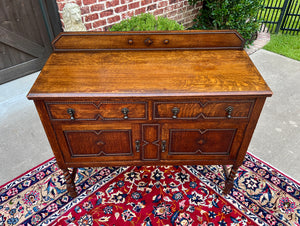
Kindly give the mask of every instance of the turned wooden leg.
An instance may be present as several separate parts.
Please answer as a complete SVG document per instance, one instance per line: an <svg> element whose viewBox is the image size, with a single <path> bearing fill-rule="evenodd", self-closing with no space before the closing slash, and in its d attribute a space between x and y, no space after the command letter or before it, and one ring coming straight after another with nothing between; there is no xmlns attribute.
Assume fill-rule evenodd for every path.
<svg viewBox="0 0 300 226"><path fill-rule="evenodd" d="M224 164L223 167L226 177L225 186L223 192L223 194L227 195L233 187L234 183L234 180L238 169L240 165L233 165L229 174L227 167Z"/></svg>
<svg viewBox="0 0 300 226"><path fill-rule="evenodd" d="M65 177L67 189L70 196L74 198L74 197L78 196L77 195L76 189L74 181L77 171L77 168L74 168L72 173L71 175L68 169L68 168L64 169L62 169L64 177Z"/></svg>

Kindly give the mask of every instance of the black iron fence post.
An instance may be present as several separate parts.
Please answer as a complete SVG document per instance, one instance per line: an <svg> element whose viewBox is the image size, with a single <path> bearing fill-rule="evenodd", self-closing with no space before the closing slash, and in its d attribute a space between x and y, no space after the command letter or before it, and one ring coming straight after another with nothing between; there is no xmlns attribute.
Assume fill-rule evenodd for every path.
<svg viewBox="0 0 300 226"><path fill-rule="evenodd" d="M286 9L287 7L287 3L288 5L289 0L285 0L283 7L282 7L280 16L275 30L275 33L278 33L281 26L281 23L285 14Z"/></svg>

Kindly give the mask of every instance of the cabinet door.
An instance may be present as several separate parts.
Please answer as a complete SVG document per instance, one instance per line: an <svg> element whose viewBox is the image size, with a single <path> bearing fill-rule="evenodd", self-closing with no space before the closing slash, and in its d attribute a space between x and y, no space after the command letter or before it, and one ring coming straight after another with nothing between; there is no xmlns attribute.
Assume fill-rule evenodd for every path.
<svg viewBox="0 0 300 226"><path fill-rule="evenodd" d="M139 150L136 150L135 141L139 139L139 132L138 125L124 124L120 123L102 124L103 123L95 124L82 124L60 123L55 125L55 129L62 152L66 163L82 163L86 162L93 163L111 161L117 161L136 160L140 158Z"/></svg>
<svg viewBox="0 0 300 226"><path fill-rule="evenodd" d="M162 152L161 157L162 159L185 160L230 160L235 159L235 157L242 141L246 123L209 123L207 122L203 123L176 123L165 124L162 131L162 139L166 141L166 145L165 152Z"/></svg>

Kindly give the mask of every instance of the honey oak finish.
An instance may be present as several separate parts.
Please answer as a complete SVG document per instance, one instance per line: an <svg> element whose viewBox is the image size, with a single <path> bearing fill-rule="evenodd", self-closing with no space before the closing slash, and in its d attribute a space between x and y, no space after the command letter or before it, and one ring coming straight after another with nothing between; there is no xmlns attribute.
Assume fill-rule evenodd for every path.
<svg viewBox="0 0 300 226"><path fill-rule="evenodd" d="M59 167L63 170L70 196L77 196L74 180L78 167L137 165L151 165L216 164L223 165L226 176L226 183L223 191L226 195L233 186L233 181L237 170L242 163L266 98L273 94L243 49L244 41L236 31L179 31L157 32L103 32L61 33L52 43L54 51L49 58L27 97L34 101ZM233 165L229 172L226 165Z"/></svg>

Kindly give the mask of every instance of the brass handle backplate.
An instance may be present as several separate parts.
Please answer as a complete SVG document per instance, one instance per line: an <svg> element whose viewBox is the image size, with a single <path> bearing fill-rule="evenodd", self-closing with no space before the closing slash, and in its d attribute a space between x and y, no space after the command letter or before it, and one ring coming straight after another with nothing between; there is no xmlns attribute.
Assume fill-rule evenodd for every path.
<svg viewBox="0 0 300 226"><path fill-rule="evenodd" d="M127 108L122 108L121 111L122 112L124 116L123 117L124 119L128 119L128 117L129 109Z"/></svg>
<svg viewBox="0 0 300 226"><path fill-rule="evenodd" d="M173 116L171 117L174 119L176 119L178 114L180 110L179 108L175 107L173 108L172 109Z"/></svg>
<svg viewBox="0 0 300 226"><path fill-rule="evenodd" d="M161 145L161 151L164 152L166 151L166 140L162 140Z"/></svg>
<svg viewBox="0 0 300 226"><path fill-rule="evenodd" d="M75 115L74 117L75 113L75 110L71 108L70 108L66 110L68 111L66 112L70 115L70 119L73 120L75 120Z"/></svg>
<svg viewBox="0 0 300 226"><path fill-rule="evenodd" d="M136 147L136 152L139 152L140 150L140 141L138 140L135 141Z"/></svg>
<svg viewBox="0 0 300 226"><path fill-rule="evenodd" d="M232 106L228 106L225 110L227 113L227 118L230 119L232 118L232 114L231 116L233 109L233 107Z"/></svg>

